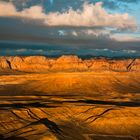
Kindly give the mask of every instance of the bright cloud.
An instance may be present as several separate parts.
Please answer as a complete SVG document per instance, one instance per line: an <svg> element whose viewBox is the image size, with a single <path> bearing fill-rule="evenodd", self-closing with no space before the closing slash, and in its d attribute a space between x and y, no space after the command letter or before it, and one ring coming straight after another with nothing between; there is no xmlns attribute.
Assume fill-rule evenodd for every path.
<svg viewBox="0 0 140 140"><path fill-rule="evenodd" d="M51 12L48 14L45 13L42 6L33 6L29 8L27 8L21 11L17 11L16 7L11 3L9 2L0 2L0 16L7 17L16 17L27 18L31 19L42 20L43 22L44 23L49 26L78 26L97 27L95 26L104 27L111 27L119 29L133 29L136 27L136 23L134 19L128 13L122 14L117 14L119 13L113 14L111 14L106 11L102 6L102 2L97 2L95 5L93 4L84 3L82 9L74 10L70 8L70 9L62 13L58 12Z"/></svg>
<svg viewBox="0 0 140 140"><path fill-rule="evenodd" d="M111 36L112 39L123 42L127 41L128 42L132 42L130 41L136 42L140 42L140 37L133 36L127 35L115 35L115 34Z"/></svg>
<svg viewBox="0 0 140 140"><path fill-rule="evenodd" d="M16 7L11 3L9 2L0 2L0 16L7 17L19 17L23 18L38 19L45 19L46 17L45 13L43 12L43 8L40 6L33 6L29 8L27 8L22 11L17 11Z"/></svg>
<svg viewBox="0 0 140 140"><path fill-rule="evenodd" d="M73 9L69 9L69 10L63 13L56 12L50 13L46 16L46 20L45 23L52 26L52 25L56 26L60 25L73 26L90 26L88 27L94 26L109 27L113 27L121 29L131 28L135 28L136 26L135 20L130 16L129 17L128 13L122 14L109 14L102 6L102 2L97 2L95 5L93 4L84 3L83 8L84 9L80 10L79 9L75 11Z"/></svg>

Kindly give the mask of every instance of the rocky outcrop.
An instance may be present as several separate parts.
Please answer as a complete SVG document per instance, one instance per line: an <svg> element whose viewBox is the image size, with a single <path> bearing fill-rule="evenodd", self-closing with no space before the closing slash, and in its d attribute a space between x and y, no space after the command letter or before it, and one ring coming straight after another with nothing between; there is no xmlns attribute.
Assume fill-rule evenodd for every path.
<svg viewBox="0 0 140 140"><path fill-rule="evenodd" d="M22 57L18 56L8 57L0 57L0 70L6 70L10 69L19 71L30 72L39 72L58 71L119 71L140 71L140 59L123 59L119 60L102 58L94 59L83 60L77 56L71 55L64 56L64 55L58 58L48 58L44 56L34 56Z"/></svg>
<svg viewBox="0 0 140 140"><path fill-rule="evenodd" d="M8 64L10 64L8 60L4 57L0 57L0 70L5 69L10 69L12 67Z"/></svg>
<svg viewBox="0 0 140 140"><path fill-rule="evenodd" d="M91 65L89 68L89 70L96 71L104 71L109 70L109 61L107 59L101 58L103 59L93 59L88 61L92 64Z"/></svg>
<svg viewBox="0 0 140 140"><path fill-rule="evenodd" d="M88 70L87 66L86 65L81 59L76 56L71 56L71 55L69 56L62 56L57 59L56 60L53 65L52 64L51 70L56 71L84 71Z"/></svg>
<svg viewBox="0 0 140 140"><path fill-rule="evenodd" d="M30 56L28 57L12 57L7 60L9 60L11 64L11 68L14 70L29 72L41 72L48 71L49 69L49 62L48 62L46 57L40 56Z"/></svg>
<svg viewBox="0 0 140 140"><path fill-rule="evenodd" d="M130 68L132 71L140 71L140 59L137 59L131 63Z"/></svg>

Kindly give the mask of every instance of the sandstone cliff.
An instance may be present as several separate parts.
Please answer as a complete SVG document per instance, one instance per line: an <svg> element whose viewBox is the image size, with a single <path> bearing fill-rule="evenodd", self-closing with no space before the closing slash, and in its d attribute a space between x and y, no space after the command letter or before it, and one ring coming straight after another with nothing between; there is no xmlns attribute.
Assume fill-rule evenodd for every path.
<svg viewBox="0 0 140 140"><path fill-rule="evenodd" d="M140 71L140 59L120 59L122 60L108 59L103 58L93 59L83 60L80 58L76 56L72 55L67 55L69 56L62 56L58 58L48 58L44 56L35 56L21 57L17 56L9 57L0 57L0 70L14 70L28 72L40 72L59 71L119 71L117 72L124 71Z"/></svg>

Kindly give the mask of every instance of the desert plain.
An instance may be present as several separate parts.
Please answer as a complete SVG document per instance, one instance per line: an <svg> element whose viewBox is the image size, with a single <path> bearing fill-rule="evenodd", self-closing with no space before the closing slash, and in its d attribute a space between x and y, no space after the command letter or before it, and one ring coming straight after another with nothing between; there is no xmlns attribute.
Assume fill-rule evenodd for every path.
<svg viewBox="0 0 140 140"><path fill-rule="evenodd" d="M14 56L10 57L0 57L0 139L3 140L55 140L140 140L140 59L116 59L98 58L83 60L75 56L62 56L58 58L49 58L42 56L31 56L25 57Z"/></svg>

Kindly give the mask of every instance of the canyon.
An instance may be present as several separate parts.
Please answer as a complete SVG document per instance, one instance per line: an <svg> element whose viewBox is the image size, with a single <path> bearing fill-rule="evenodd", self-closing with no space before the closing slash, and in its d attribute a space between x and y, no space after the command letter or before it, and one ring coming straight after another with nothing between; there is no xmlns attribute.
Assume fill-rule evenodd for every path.
<svg viewBox="0 0 140 140"><path fill-rule="evenodd" d="M18 56L0 57L0 139L3 140L139 140L140 138L140 58L130 59L114 59L104 58L82 59L76 56L68 55L70 56L63 56L56 58L48 58L44 56L29 56L25 57Z"/></svg>

